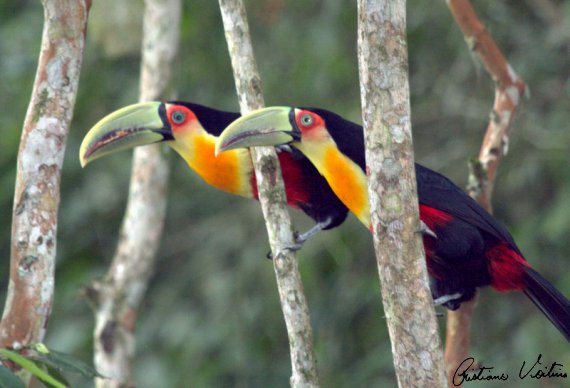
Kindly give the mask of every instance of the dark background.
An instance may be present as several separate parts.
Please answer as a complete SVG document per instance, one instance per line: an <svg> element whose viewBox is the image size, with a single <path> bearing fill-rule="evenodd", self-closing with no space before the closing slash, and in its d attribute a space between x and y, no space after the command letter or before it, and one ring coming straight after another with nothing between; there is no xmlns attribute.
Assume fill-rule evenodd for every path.
<svg viewBox="0 0 570 388"><path fill-rule="evenodd" d="M269 248L260 209L256 202L234 197L206 185L172 152L172 171L166 224L156 271L141 310L137 330L136 382L139 387L232 386L287 386L290 373L289 350L271 263L264 258ZM570 295L570 172L568 165L570 109L570 2L551 0L472 1L477 11L519 75L528 83L531 92L515 121L508 155L500 167L494 199L495 215L506 224L532 265L566 295ZM113 253L124 210L130 171L130 152L103 159L81 170L78 159L79 144L89 128L105 114L138 100L142 1L94 0L77 102L63 170L57 262L56 297L46 343L90 362L93 324L91 311L80 293L80 287L106 271ZM352 215L342 227L311 239L298 256L311 311L320 377L325 387L395 385L389 341L381 307L377 274L370 234ZM408 33L414 141L417 161L451 177L460 187L466 184L468 159L477 155L493 100L493 83L469 51L444 1L409 0L408 5ZM356 46L356 2L328 1L246 1L255 51L268 105L321 106L361 123ZM43 19L40 2L0 0L0 215L0 292L2 305L7 287L11 214L18 143L36 69ZM502 386L538 386L538 381L519 381L517 375L522 361L533 362L541 352L544 365L556 361L570 371L570 352L564 339L523 295L482 290L473 327L473 355L485 364L511 376ZM197 0L184 3L181 47L173 74L180 98L227 110L239 109L217 1ZM294 212L295 227L304 230L312 224L302 213ZM562 380L540 381L541 386L563 386Z"/></svg>

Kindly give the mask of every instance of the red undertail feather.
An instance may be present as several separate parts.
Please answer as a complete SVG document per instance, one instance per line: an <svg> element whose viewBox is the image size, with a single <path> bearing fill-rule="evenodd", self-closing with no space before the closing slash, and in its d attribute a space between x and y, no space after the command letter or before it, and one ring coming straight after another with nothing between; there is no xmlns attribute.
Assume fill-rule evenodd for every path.
<svg viewBox="0 0 570 388"><path fill-rule="evenodd" d="M492 287L499 291L519 291L525 288L524 280L525 270L529 265L523 257L511 248L507 242L500 242L486 252L486 256L489 267L489 272L492 278L491 283Z"/></svg>
<svg viewBox="0 0 570 388"><path fill-rule="evenodd" d="M420 218L427 226L429 228L433 230L443 226L452 220L452 216L445 212L429 206L422 204L419 205Z"/></svg>
<svg viewBox="0 0 570 388"><path fill-rule="evenodd" d="M298 164L293 159L291 155L287 152L280 152L278 155L282 171L282 175L285 183L285 190L288 204L293 207L299 208L301 204L305 204L309 203L310 199L308 190L305 189L310 186L311 182L307 182L302 170Z"/></svg>
<svg viewBox="0 0 570 388"><path fill-rule="evenodd" d="M516 252L505 242L501 242L486 252L486 254L489 265L489 271L492 277L492 286L499 291L507 291L512 290L523 291L528 297L566 338L570 343L570 301L563 295L551 284L537 272L531 268L524 258Z"/></svg>
<svg viewBox="0 0 570 388"><path fill-rule="evenodd" d="M300 204L306 204L310 202L309 193L305 188L306 184L303 173L299 166L287 152L279 152L278 156L281 167L283 179L285 184L285 188L287 203L294 208L300 208ZM255 199L258 199L258 192L255 174L252 174L251 181L253 195Z"/></svg>
<svg viewBox="0 0 570 388"><path fill-rule="evenodd" d="M253 198L257 200L259 199L258 196L258 189L257 184L255 171L252 170L252 174L251 175L250 180L252 191Z"/></svg>
<svg viewBox="0 0 570 388"><path fill-rule="evenodd" d="M445 212L420 203L419 207L420 219L424 222L426 226L437 234L437 230L443 227L451 221L453 217L449 214ZM440 281L444 279L444 275L439 269L439 265L437 262L433 244L434 240L424 233L423 240L424 248L426 255L427 266L431 276Z"/></svg>

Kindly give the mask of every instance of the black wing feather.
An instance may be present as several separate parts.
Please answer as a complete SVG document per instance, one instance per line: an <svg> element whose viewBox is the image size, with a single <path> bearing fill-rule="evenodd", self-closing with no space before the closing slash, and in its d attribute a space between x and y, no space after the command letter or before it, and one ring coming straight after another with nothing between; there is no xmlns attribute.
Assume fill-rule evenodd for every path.
<svg viewBox="0 0 570 388"><path fill-rule="evenodd" d="M445 212L474 226L494 236L500 240L508 242L511 247L518 253L521 254L512 237L508 231L492 216L486 211L475 201L461 189L446 177L428 168L416 163L416 175L417 181L419 202L423 204Z"/></svg>
<svg viewBox="0 0 570 388"><path fill-rule="evenodd" d="M494 236L500 240L508 242L513 249L520 253L510 233L494 218L461 189L446 177L428 168L416 163L416 174L419 202L430 207L443 211L476 227ZM314 112L323 118L330 134L335 141L339 150L354 161L365 171L364 135L362 126L349 121L334 113L320 108L303 108Z"/></svg>

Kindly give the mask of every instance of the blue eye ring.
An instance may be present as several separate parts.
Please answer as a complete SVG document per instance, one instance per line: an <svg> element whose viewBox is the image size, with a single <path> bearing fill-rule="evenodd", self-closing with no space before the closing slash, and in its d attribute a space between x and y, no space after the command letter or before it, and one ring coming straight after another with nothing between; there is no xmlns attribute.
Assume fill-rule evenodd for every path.
<svg viewBox="0 0 570 388"><path fill-rule="evenodd" d="M186 119L186 114L183 112L179 110L172 112L171 117L172 121L176 124L182 124Z"/></svg>
<svg viewBox="0 0 570 388"><path fill-rule="evenodd" d="M299 120L301 125L306 127L312 125L314 121L314 119L311 114L306 113L301 116Z"/></svg>

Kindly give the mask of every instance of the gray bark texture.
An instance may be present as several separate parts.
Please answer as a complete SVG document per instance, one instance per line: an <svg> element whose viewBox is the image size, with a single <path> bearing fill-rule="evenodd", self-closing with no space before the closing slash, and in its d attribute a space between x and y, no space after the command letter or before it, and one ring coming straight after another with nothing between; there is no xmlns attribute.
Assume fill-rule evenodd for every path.
<svg viewBox="0 0 570 388"><path fill-rule="evenodd" d="M368 172L371 219L384 308L390 336L397 380L400 387L444 387L446 383L441 343L431 294L429 289L425 257L421 238L411 130L406 29L405 0L358 0L358 49L361 95L366 148L366 159Z"/></svg>
<svg viewBox="0 0 570 388"><path fill-rule="evenodd" d="M57 223L60 198L60 178L69 127L73 113L85 42L85 33L90 1L52 0L43 2L44 10L44 24L39 61L30 104L25 117L18 156L12 224L11 261L9 288L0 328L0 347L18 348L31 343L43 341L53 301Z"/></svg>
<svg viewBox="0 0 570 388"><path fill-rule="evenodd" d="M156 254L161 239L166 209L169 168L167 156L161 145L156 144L134 149L134 154L127 208L124 216L117 249L110 267L104 278L93 282L85 292L94 307L95 318L94 345L94 362L96 368L105 378L96 378L96 386L100 388L129 387L134 386L132 373L135 350L135 326L139 307L154 269ZM140 94L140 102L173 98L171 83L172 64L177 54L180 28L181 0L146 0L144 13Z"/></svg>
<svg viewBox="0 0 570 388"><path fill-rule="evenodd" d="M286 247L293 245L294 240L290 217L286 207L286 199L280 166L274 148L260 147L251 150L256 173L259 196L267 228L281 304L286 324L289 340L292 368L291 387L319 387L313 344L313 338L308 306L302 284L295 253ZM223 22L242 114L263 107L262 83L256 68L245 9L242 0L219 0Z"/></svg>

